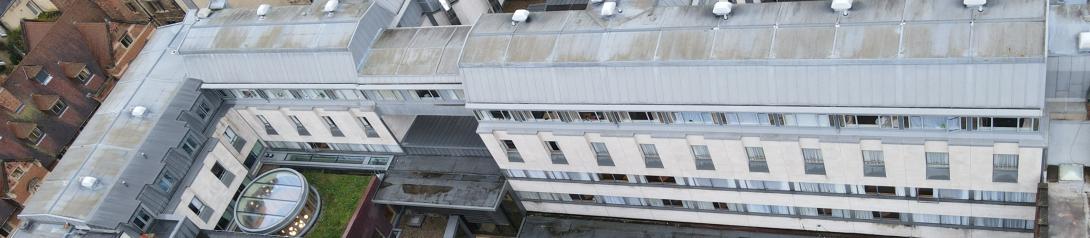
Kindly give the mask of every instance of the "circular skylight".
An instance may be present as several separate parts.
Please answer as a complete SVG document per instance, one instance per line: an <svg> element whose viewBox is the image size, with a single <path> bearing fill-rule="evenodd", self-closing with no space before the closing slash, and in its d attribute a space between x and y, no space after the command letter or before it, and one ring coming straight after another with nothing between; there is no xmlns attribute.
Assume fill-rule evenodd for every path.
<svg viewBox="0 0 1090 238"><path fill-rule="evenodd" d="M316 191L313 195L304 177L296 171L282 168L269 171L259 176L250 183L243 191L235 206L236 222L242 230L250 233L271 234L279 231L289 236L301 236L316 218L317 214L317 207L312 196L317 196Z"/></svg>

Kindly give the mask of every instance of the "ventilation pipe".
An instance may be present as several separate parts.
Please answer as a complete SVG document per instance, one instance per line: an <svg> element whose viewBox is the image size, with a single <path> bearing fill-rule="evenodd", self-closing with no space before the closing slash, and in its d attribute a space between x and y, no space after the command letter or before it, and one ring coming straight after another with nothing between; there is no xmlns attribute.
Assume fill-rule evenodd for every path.
<svg viewBox="0 0 1090 238"><path fill-rule="evenodd" d="M830 7L835 11L841 13L845 16L849 15L848 14L850 9L852 8L853 0L833 0Z"/></svg>
<svg viewBox="0 0 1090 238"><path fill-rule="evenodd" d="M729 16L729 15L732 11L733 7L733 3L726 1L718 1L720 2L716 2L713 6L712 12L714 15L722 17L725 21Z"/></svg>
<svg viewBox="0 0 1090 238"><path fill-rule="evenodd" d="M968 8L976 8L978 12L983 12L984 10L985 5L987 4L987 0L963 0L963 4Z"/></svg>
<svg viewBox="0 0 1090 238"><path fill-rule="evenodd" d="M271 7L271 5L267 4L262 4L260 5L259 5L256 11L256 13L259 18L260 19L264 20L269 11Z"/></svg>
<svg viewBox="0 0 1090 238"><path fill-rule="evenodd" d="M617 2L615 1L607 1L603 3L602 4L600 14L603 17L609 17L615 15L617 12Z"/></svg>
<svg viewBox="0 0 1090 238"><path fill-rule="evenodd" d="M529 11L525 9L519 9L515 10L511 17L512 25L516 25L520 23L525 22L529 20Z"/></svg>
<svg viewBox="0 0 1090 238"><path fill-rule="evenodd" d="M323 12L324 12L329 15L333 15L335 11L336 11L339 4L339 0L330 0L328 1L327 1L323 8Z"/></svg>

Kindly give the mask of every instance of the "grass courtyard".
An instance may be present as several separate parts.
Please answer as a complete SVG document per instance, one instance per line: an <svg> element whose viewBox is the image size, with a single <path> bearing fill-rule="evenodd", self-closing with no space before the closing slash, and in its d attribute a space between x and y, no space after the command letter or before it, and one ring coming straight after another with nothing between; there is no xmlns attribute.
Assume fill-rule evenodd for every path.
<svg viewBox="0 0 1090 238"><path fill-rule="evenodd" d="M362 194L371 178L370 176L326 173L318 171L302 171L310 185L316 188L321 197L322 204L321 213L318 218L317 225L309 233L306 237L323 238L339 238L345 230L348 222L356 210L356 207L361 198Z"/></svg>

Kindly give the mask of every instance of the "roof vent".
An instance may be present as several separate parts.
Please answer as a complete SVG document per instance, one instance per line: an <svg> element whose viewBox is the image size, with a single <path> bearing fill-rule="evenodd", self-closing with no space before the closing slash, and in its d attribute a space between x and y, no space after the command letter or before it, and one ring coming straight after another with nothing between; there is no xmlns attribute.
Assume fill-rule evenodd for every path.
<svg viewBox="0 0 1090 238"><path fill-rule="evenodd" d="M139 118L144 117L145 113L146 115L147 108L143 106L135 106L131 111L131 116Z"/></svg>
<svg viewBox="0 0 1090 238"><path fill-rule="evenodd" d="M604 0L589 0L590 3L595 4L599 4L604 2Z"/></svg>
<svg viewBox="0 0 1090 238"><path fill-rule="evenodd" d="M721 2L716 2L713 6L712 13L715 15L723 17L724 20L727 19L733 8L733 3L726 1L719 1Z"/></svg>
<svg viewBox="0 0 1090 238"><path fill-rule="evenodd" d="M988 0L963 0L963 4L968 8L977 8L977 11L982 12L984 11L984 6L986 5L987 1Z"/></svg>
<svg viewBox="0 0 1090 238"><path fill-rule="evenodd" d="M88 176L83 176L85 177L81 177L79 182L81 187L85 188L86 189L94 189L95 187L98 183L98 179L94 177Z"/></svg>
<svg viewBox="0 0 1090 238"><path fill-rule="evenodd" d="M607 1L602 4L600 14L603 17L608 17L613 15L616 14L617 10L617 3L614 1Z"/></svg>
<svg viewBox="0 0 1090 238"><path fill-rule="evenodd" d="M323 8L323 12L332 15L337 8L339 4L339 1L337 0L330 0L328 1L327 1Z"/></svg>
<svg viewBox="0 0 1090 238"><path fill-rule="evenodd" d="M518 9L513 12L511 19L512 21L512 25L516 25L516 24L528 21L529 15L529 11L525 9Z"/></svg>
<svg viewBox="0 0 1090 238"><path fill-rule="evenodd" d="M259 5L256 11L256 13L259 17L260 19L264 19L265 17L268 13L271 7L271 5L267 4L263 4Z"/></svg>
<svg viewBox="0 0 1090 238"><path fill-rule="evenodd" d="M846 16L848 15L848 11L852 8L853 0L833 0L831 3L831 7L834 11L839 12Z"/></svg>
<svg viewBox="0 0 1090 238"><path fill-rule="evenodd" d="M1080 32L1078 36L1078 50L1081 52L1090 52L1090 32Z"/></svg>
<svg viewBox="0 0 1090 238"><path fill-rule="evenodd" d="M204 19L210 17L211 13L212 15L213 10L208 8L200 8L197 12L197 17L201 19Z"/></svg>

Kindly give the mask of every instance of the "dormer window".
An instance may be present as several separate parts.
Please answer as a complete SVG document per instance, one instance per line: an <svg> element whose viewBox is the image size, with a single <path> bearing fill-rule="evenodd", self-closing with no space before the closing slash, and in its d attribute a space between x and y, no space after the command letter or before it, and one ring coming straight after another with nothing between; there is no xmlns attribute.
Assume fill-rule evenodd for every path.
<svg viewBox="0 0 1090 238"><path fill-rule="evenodd" d="M45 133L36 126L32 128L26 139L28 139L27 140L36 144L40 143L43 138L45 137Z"/></svg>
<svg viewBox="0 0 1090 238"><path fill-rule="evenodd" d="M126 31L120 40L120 42L125 48L129 48L133 43L133 39Z"/></svg>
<svg viewBox="0 0 1090 238"><path fill-rule="evenodd" d="M85 67L77 74L76 78L80 83L85 84L92 78L92 75L90 71Z"/></svg>
<svg viewBox="0 0 1090 238"><path fill-rule="evenodd" d="M57 100L49 109L49 111L56 115L61 115L67 109L68 105L64 102L61 100Z"/></svg>

